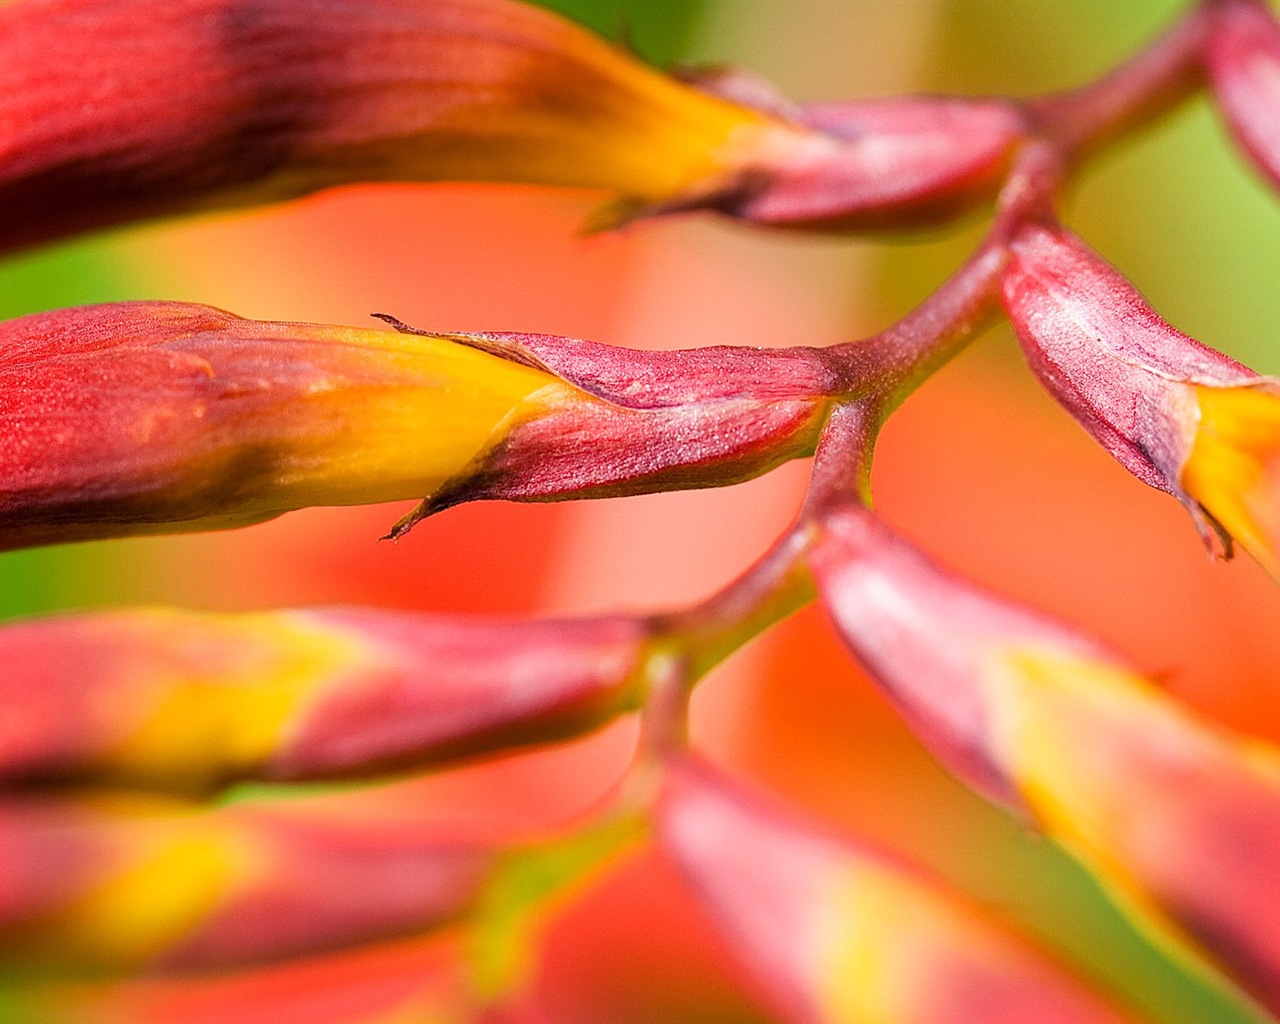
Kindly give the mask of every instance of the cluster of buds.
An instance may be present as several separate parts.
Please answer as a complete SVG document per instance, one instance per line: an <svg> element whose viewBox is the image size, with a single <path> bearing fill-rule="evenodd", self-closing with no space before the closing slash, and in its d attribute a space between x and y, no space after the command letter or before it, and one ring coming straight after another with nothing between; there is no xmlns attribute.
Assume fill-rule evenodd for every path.
<svg viewBox="0 0 1280 1024"><path fill-rule="evenodd" d="M1240 546L1280 580L1280 385L1166 324L1129 282L1058 222L1054 201L1064 176L1088 150L1150 119L1206 82L1248 154L1280 183L1280 25L1254 0L1213 0L1194 9L1167 35L1095 85L1038 101L925 97L801 105L739 70L662 74L556 16L513 0L370 0L320 16L292 0L180 0L139 10L90 0L16 0L0 9L0 246L9 251L135 220L286 199L351 182L453 180L558 185L608 193L597 228L660 213L705 209L752 223L830 230L904 228L995 202L995 225L971 260L913 312L873 338L830 348L709 348L645 353L549 334L428 332L379 313L392 330L251 320L195 303L133 302L35 313L0 324L0 550L145 534L239 528L309 506L420 500L388 536L467 500L552 501L731 485L816 453L808 499L785 537L741 577L699 605L656 613L555 620L469 619L348 607L223 614L151 608L61 615L0 626L0 966L40 975L0 998L45 1021L182 1020L264 997L280 1018L336 1024L419 1018L521 1020L521 973L511 952L560 901L642 842L664 850L734 955L746 987L785 1022L928 1024L995 1019L1115 1024L1137 1016L1019 929L874 844L816 826L737 786L690 750L683 719L693 685L719 660L816 594L849 647L927 748L961 780L1071 851L1143 929L1280 1019L1280 749L1224 731L1175 701L1101 643L958 579L895 535L866 504L876 432L897 403L1003 308L1043 386L1123 467L1186 505L1207 541ZM433 818L417 773L583 734L632 711L642 720L635 762L606 805L551 836L469 836ZM231 783L354 779L352 789L225 797ZM443 964L440 941L461 930L470 960Z"/></svg>

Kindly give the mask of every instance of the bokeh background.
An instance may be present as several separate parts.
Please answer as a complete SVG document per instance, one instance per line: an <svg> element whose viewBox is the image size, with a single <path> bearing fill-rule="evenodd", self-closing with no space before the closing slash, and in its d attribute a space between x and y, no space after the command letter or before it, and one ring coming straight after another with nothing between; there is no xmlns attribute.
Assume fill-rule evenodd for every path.
<svg viewBox="0 0 1280 1024"><path fill-rule="evenodd" d="M938 234L852 239L760 232L701 215L638 224L620 233L586 237L577 230L603 196L549 189L469 186L381 186L344 189L265 210L141 226L54 248L0 264L0 313L8 317L59 306L139 297L204 301L250 317L364 324L375 310L433 330L537 330L641 347L829 344L869 334L904 313L956 267L983 232L982 215ZM922 388L887 425L873 479L881 513L945 562L1020 599L1080 623L1133 656L1178 696L1224 725L1280 743L1280 595L1253 563L1211 564L1181 507L1130 478L1036 388L1006 327L994 330ZM451 510L396 544L377 540L407 507L304 511L238 533L76 545L0 556L0 613L7 617L71 608L146 603L233 610L328 602L359 602L397 608L539 614L672 606L706 596L747 565L787 525L803 494L808 465L797 462L754 482L721 490L551 506L483 505ZM1233 998L1152 950L1061 852L969 794L931 762L840 648L820 610L813 607L773 630L717 671L696 695L693 734L700 749L814 814L907 854L1014 920L1160 1022L1250 1021ZM798 100L924 91L1027 94L1068 87L1101 74L1177 14L1180 3L994 0L557 0L551 5L633 45L651 61L735 61L761 72ZM1069 223L1131 278L1173 324L1263 371L1280 374L1280 204L1232 151L1208 102L1197 99L1141 138L1126 141L1082 171L1067 211ZM557 1021L758 1022L715 935L656 855L632 859L550 924L532 983L549 1018ZM421 800L470 827L531 829L553 825L599 798L627 761L635 723L621 722L579 742L422 779Z"/></svg>

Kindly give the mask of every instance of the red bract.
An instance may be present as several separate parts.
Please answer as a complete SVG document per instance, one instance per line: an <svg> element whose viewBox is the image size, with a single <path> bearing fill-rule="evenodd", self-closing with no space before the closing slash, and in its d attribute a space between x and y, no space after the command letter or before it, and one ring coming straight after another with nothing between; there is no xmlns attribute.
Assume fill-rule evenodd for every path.
<svg viewBox="0 0 1280 1024"><path fill-rule="evenodd" d="M1265 5L1251 0L1228 0L1217 5L1213 30L1207 42L1205 56L1214 94L1233 134L1261 171L1275 184L1280 186L1280 26Z"/></svg>
<svg viewBox="0 0 1280 1024"><path fill-rule="evenodd" d="M758 223L800 226L829 226L849 229L903 227L940 221L994 195L1026 130L1021 112L1008 102L923 97L919 98L804 105L794 112L797 122L815 131L809 148L786 161L785 172L769 177L762 174L759 190L718 204L725 211Z"/></svg>
<svg viewBox="0 0 1280 1024"><path fill-rule="evenodd" d="M358 4L319 0L171 0L145 9L80 0L23 0L0 11L0 194L0 251L93 228L172 213L277 200L352 181L475 180L526 182L603 189L620 196L615 214L709 206L762 222L899 224L945 215L991 192L1022 126L1010 106L923 101L816 110L794 119L725 100L672 80L551 13L505 0L365 0Z"/></svg>
<svg viewBox="0 0 1280 1024"><path fill-rule="evenodd" d="M642 666L648 633L641 621L622 618L549 622L492 621L349 609L318 609L236 616L153 610L55 617L0 628L0 705L6 709L0 729L0 779L87 778L197 791L241 777L284 779L334 777L411 764L440 762L584 732L639 704L643 696Z"/></svg>
<svg viewBox="0 0 1280 1024"><path fill-rule="evenodd" d="M3 893L0 916L5 928L0 961L58 969L203 968L246 963L349 945L436 927L458 915L473 899L493 858L489 850L474 842L457 839L402 804L389 816L376 799L358 813L342 798L242 802L214 809L122 794L36 802L10 798L0 809L0 852L8 876L25 880L20 891Z"/></svg>
<svg viewBox="0 0 1280 1024"><path fill-rule="evenodd" d="M720 485L744 480L812 450L836 376L820 350L708 350L686 353L638 353L555 338L472 338L245 320L208 307L177 303L127 303L38 314L0 324L0 548L140 533L225 528L257 522L306 505L363 503L429 495L423 508L394 529L397 536L425 513L470 499L551 500Z"/></svg>
<svg viewBox="0 0 1280 1024"><path fill-rule="evenodd" d="M1245 388L1278 395L1275 383L1173 328L1156 314L1132 285L1070 233L1053 226L1029 225L1017 233L1010 243L1011 256L1003 277L1003 299L1032 368L1051 393L1118 461L1147 484L1179 497L1207 533L1206 512L1229 531L1235 524L1215 511L1223 501L1217 493L1193 492L1184 476L1202 425L1200 391L1227 392ZM1268 565L1273 556L1261 549L1265 541L1250 548Z"/></svg>
<svg viewBox="0 0 1280 1024"><path fill-rule="evenodd" d="M1088 639L973 586L933 564L858 506L826 514L810 556L819 590L845 641L898 706L923 742L953 771L1072 849L1136 913L1139 923L1205 955L1272 1012L1280 1008L1280 751L1225 733L1180 707L1107 650Z"/></svg>
<svg viewBox="0 0 1280 1024"><path fill-rule="evenodd" d="M717 486L753 477L789 459L812 454L831 397L842 388L839 365L829 351L810 348L762 349L723 346L662 352L630 350L549 335L488 333L446 336L516 363L554 374L598 401L581 401L516 425L475 470L447 483L392 533L398 535L424 516L465 501L491 499L542 501L567 497L611 497L661 490ZM404 332L420 333L389 317Z"/></svg>
<svg viewBox="0 0 1280 1024"><path fill-rule="evenodd" d="M658 810L661 842L721 928L754 983L782 1019L800 1024L843 1024L862 1020L886 1024L957 1024L1001 1020L1061 1024L1118 1024L1124 1016L1016 935L905 864L845 838L831 835L732 785L695 761L687 760L670 768Z"/></svg>
<svg viewBox="0 0 1280 1024"><path fill-rule="evenodd" d="M83 0L23 0L0 11L0 206L6 210L0 248L28 245L86 229L163 214L283 199L344 182L388 180L512 180L610 189L645 200L716 187L738 131L750 136L766 123L759 116L678 86L572 24L534 7L502 0L369 0L356 4L330 0L177 0L140 7Z"/></svg>

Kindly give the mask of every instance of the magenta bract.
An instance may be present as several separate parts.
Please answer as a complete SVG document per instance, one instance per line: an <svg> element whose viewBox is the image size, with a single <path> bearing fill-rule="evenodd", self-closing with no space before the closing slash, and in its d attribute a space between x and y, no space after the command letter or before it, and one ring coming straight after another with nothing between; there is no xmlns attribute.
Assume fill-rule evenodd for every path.
<svg viewBox="0 0 1280 1024"><path fill-rule="evenodd" d="M16 623L0 629L0 702L7 711L0 733L0 780L89 779L197 792L240 778L330 778L408 765L438 763L582 733L637 705L642 697L641 671L648 634L642 621L623 617L556 621L505 621L341 608L238 615L150 610L59 616Z"/></svg>
<svg viewBox="0 0 1280 1024"><path fill-rule="evenodd" d="M956 774L989 797L1018 811L1025 811L1023 798L1000 758L995 736L995 695L984 683L994 651L1019 645L1048 648L1106 662L1117 660L1098 644L1016 606L984 594L945 572L864 508L851 505L829 514L808 558L828 611L834 618L842 637L931 750Z"/></svg>
<svg viewBox="0 0 1280 1024"><path fill-rule="evenodd" d="M1003 300L1033 371L1049 391L1106 450L1143 482L1178 497L1206 529L1199 503L1181 486L1182 471L1194 443L1199 417L1195 386L1228 387L1255 384L1260 378L1248 368L1178 331L1158 316L1129 282L1070 233L1056 226L1028 225L1010 242L1011 256L1003 277Z"/></svg>
<svg viewBox="0 0 1280 1024"><path fill-rule="evenodd" d="M1076 852L1099 879L1121 894L1140 924L1208 957L1248 993L1274 1011L1280 998L1280 750L1218 729L1169 697L1099 644L974 586L936 566L857 506L826 512L808 558L822 596L844 639L929 749L964 781L1009 807Z"/></svg>
<svg viewBox="0 0 1280 1024"><path fill-rule="evenodd" d="M828 399L843 388L839 364L828 350L803 347L772 349L721 346L677 351L631 350L557 336L513 333L450 334L447 338L558 377L585 395L581 401L564 403L515 426L482 462L444 486L392 532L397 536L425 516L465 501L491 499L539 501L631 495L660 490L721 486L752 478L787 460L812 454L829 406ZM386 316L401 332L422 333Z"/></svg>
<svg viewBox="0 0 1280 1024"><path fill-rule="evenodd" d="M843 1024L862 1020L900 1024L969 1024L1002 1019L1070 1024L1119 1024L1124 1016L1016 934L915 869L882 852L820 828L731 783L691 757L670 767L658 808L658 830L661 843L721 931L749 979L780 1019L797 1024Z"/></svg>
<svg viewBox="0 0 1280 1024"><path fill-rule="evenodd" d="M720 208L754 222L793 226L820 225L849 228L907 227L948 219L985 198L995 196L1017 144L1027 133L1021 112L1007 102L923 97L806 105L797 110L797 121L815 132L811 146L785 161L754 193L748 187L740 200L720 202Z"/></svg>
<svg viewBox="0 0 1280 1024"><path fill-rule="evenodd" d="M1260 171L1275 185L1280 186L1280 27L1266 5L1248 0L1228 0L1217 5L1213 30L1206 44L1205 63L1212 83L1214 95L1232 133Z"/></svg>
<svg viewBox="0 0 1280 1024"><path fill-rule="evenodd" d="M485 845L455 837L405 805L388 814L376 795L361 812L338 796L289 801L251 801L213 808L111 793L83 799L39 800L10 797L0 805L0 862L21 887L0 889L0 963L60 970L124 970L148 967L203 969L244 964L369 942L433 928L454 918L474 899L494 856Z"/></svg>
<svg viewBox="0 0 1280 1024"><path fill-rule="evenodd" d="M246 320L208 307L179 303L122 303L37 314L0 324L0 549L141 533L227 528L256 522L308 504L352 504L428 496L425 506L394 529L398 535L424 514L471 499L554 500L722 485L753 477L787 459L811 453L837 379L829 354L814 349L645 353L544 336L447 336Z"/></svg>

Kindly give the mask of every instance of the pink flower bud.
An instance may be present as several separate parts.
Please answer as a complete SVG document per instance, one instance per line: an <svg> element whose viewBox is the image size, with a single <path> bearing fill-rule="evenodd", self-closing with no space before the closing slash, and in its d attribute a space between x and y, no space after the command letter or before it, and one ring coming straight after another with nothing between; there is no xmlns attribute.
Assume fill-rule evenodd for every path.
<svg viewBox="0 0 1280 1024"><path fill-rule="evenodd" d="M536 7L507 0L373 0L325 5L322 14L288 0L173 0L144 7L83 0L23 0L0 7L0 142L0 252L94 228L163 215L281 200L352 181L498 180L600 189L616 195L615 219L644 211L709 207L768 223L895 225L943 215L991 193L1023 126L1013 108L996 103L922 100L814 109L797 118L711 94L663 75L570 22Z"/></svg>
<svg viewBox="0 0 1280 1024"><path fill-rule="evenodd" d="M307 505L361 503L430 496L423 509L393 531L398 535L424 513L472 498L547 500L737 483L812 450L836 375L828 353L817 350L703 350L681 353L638 353L563 339L442 336L245 320L201 305L143 302L54 311L0 323L0 549L91 538L241 526Z"/></svg>
<svg viewBox="0 0 1280 1024"><path fill-rule="evenodd" d="M640 620L498 621L349 609L320 609L239 616L158 610L55 616L0 628L0 706L0 779L92 778L197 792L236 778L298 779L343 776L410 764L440 762L585 732L640 702L643 686L640 671L648 635Z"/></svg>
<svg viewBox="0 0 1280 1024"><path fill-rule="evenodd" d="M561 404L546 415L519 422L477 469L447 483L394 532L406 529L419 517L464 501L483 499L542 501L566 497L609 497L661 490L722 485L753 477L789 459L811 455L828 409L827 397L840 390L840 369L828 350L808 348L766 349L721 346L677 351L638 351L547 335L489 333L447 337L558 376L594 399Z"/></svg>
<svg viewBox="0 0 1280 1024"><path fill-rule="evenodd" d="M493 859L488 848L450 836L404 802L389 814L376 798L357 811L351 801L330 797L240 802L213 808L128 794L107 794L76 799L34 801L11 798L1 808L0 859L17 877L35 881L13 899L0 891L0 919L4 933L0 960L10 965L56 969L208 968L249 963L368 942L437 927L459 915L474 898Z"/></svg>
<svg viewBox="0 0 1280 1024"><path fill-rule="evenodd" d="M755 986L781 1019L799 1024L844 1024L858 1020L885 1024L970 1024L977 1021L1120 1022L1123 1016L1020 937L961 898L883 853L825 832L732 785L698 762L686 761L670 769L658 810L660 840L715 920Z"/></svg>
<svg viewBox="0 0 1280 1024"><path fill-rule="evenodd" d="M751 221L768 224L854 228L902 228L946 220L997 193L1016 147L1027 133L1021 114L1012 104L999 101L920 97L806 105L798 109L796 120L812 133L780 147L776 160L764 162L745 178L740 196L730 195L716 204L720 209Z"/></svg>
<svg viewBox="0 0 1280 1024"><path fill-rule="evenodd" d="M1039 828L1077 853L1138 919L1138 923L1206 956L1272 1013L1280 1009L1280 751L1227 734L1184 709L1098 644L949 575L899 539L863 509L844 508L828 515L809 557L820 592L844 639L931 750L962 778L1031 819Z"/></svg>
<svg viewBox="0 0 1280 1024"><path fill-rule="evenodd" d="M1003 300L1034 372L1057 400L1123 465L1147 484L1180 498L1206 534L1210 525L1234 535L1267 567L1276 572L1277 510L1280 506L1280 435L1266 424L1280 421L1280 385L1174 329L1156 314L1131 284L1068 232L1059 228L1029 225L1015 235L1003 281ZM1221 465L1235 457L1252 465L1235 473ZM1234 426L1245 418L1258 426ZM1229 395L1253 396L1231 402Z"/></svg>
<svg viewBox="0 0 1280 1024"><path fill-rule="evenodd" d="M144 6L80 0L23 0L0 9L0 208L5 209L0 249L28 245L96 227L165 214L278 200L353 181L491 180L603 188L644 203L715 189L734 164L737 150L779 130L759 114L683 87L570 22L534 6L500 0L366 0L315 7L286 0L173 0Z"/></svg>
<svg viewBox="0 0 1280 1024"><path fill-rule="evenodd" d="M1259 169L1276 185L1280 186L1280 27L1265 4L1246 0L1229 0L1216 5L1213 30L1206 44L1205 60L1215 96L1231 131Z"/></svg>

